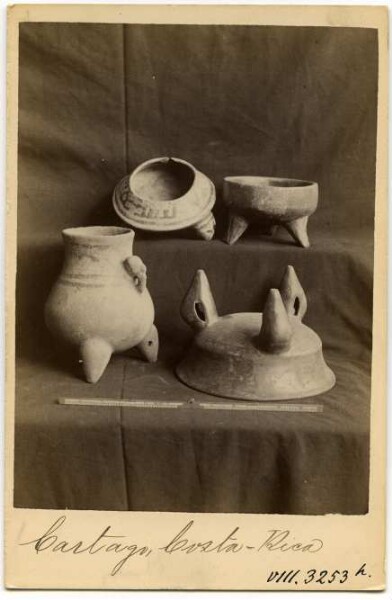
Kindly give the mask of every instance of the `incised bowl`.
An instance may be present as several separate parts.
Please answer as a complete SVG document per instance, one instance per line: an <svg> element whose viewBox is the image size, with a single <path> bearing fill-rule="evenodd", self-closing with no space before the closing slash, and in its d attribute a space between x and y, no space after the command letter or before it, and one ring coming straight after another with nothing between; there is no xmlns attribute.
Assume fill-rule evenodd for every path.
<svg viewBox="0 0 392 600"><path fill-rule="evenodd" d="M118 215L127 223L137 228L149 231L164 232L179 230L192 227L198 236L206 240L212 239L215 229L215 221L211 211L215 201L215 188L211 180L189 163L179 158L159 157L145 162L138 166L132 173L121 180L114 190L113 199L114 208Z"/></svg>

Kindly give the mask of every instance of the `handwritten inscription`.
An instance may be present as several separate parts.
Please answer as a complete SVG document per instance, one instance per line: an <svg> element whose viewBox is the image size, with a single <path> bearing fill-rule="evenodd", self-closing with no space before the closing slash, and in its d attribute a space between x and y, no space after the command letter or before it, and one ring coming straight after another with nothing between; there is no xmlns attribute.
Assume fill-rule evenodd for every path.
<svg viewBox="0 0 392 600"><path fill-rule="evenodd" d="M188 554L195 552L236 553L246 550L259 552L263 550L287 552L288 551L299 552L297 551L314 553L319 551L323 546L323 542L319 539L314 539L307 543L299 542L294 542L289 530L272 530L268 531L268 536L260 545L248 545L247 543L239 541L238 537L239 527L235 527L225 538L218 542L212 540L202 541L193 541L185 537L194 524L194 521L190 521L168 544L158 549L170 554L177 552L184 552Z"/></svg>
<svg viewBox="0 0 392 600"><path fill-rule="evenodd" d="M152 551L147 545L139 546L133 543L129 544L123 543L119 541L127 536L109 534L112 526L108 526L90 542L86 542L82 540L75 542L62 539L59 535L59 531L66 521L66 516L62 516L51 525L48 530L35 539L19 544L22 545L32 545L37 553L48 551L62 553L71 553L75 555L84 554L94 555L98 553L113 553L121 556L120 560L112 567L111 575L116 575L131 557L142 556L147 557Z"/></svg>
<svg viewBox="0 0 392 600"><path fill-rule="evenodd" d="M340 584L344 584L350 576L358 578L359 577L365 577L370 578L371 574L366 572L367 566L364 562L356 571L351 573L347 569L324 570L311 569L305 572L300 569L294 570L271 571L267 579L267 583L281 583L298 585L299 583L307 585L312 583L322 585L335 583Z"/></svg>
<svg viewBox="0 0 392 600"><path fill-rule="evenodd" d="M248 540L244 540L238 526L234 527L219 539L198 539L190 535L193 531L195 522L191 520L178 532L171 536L160 546L154 549L144 543L138 543L117 532L113 532L110 524L90 540L69 540L62 531L68 518L64 515L51 524L49 528L33 539L19 545L32 547L36 553L51 552L61 554L85 555L108 554L116 556L115 563L110 572L113 577L132 559L145 559L153 552L158 552L170 555L181 553L189 554L198 553L213 553L218 554L237 553L290 552L317 553L323 548L323 541L317 538L305 541L297 541L289 530L269 530L252 543Z"/></svg>

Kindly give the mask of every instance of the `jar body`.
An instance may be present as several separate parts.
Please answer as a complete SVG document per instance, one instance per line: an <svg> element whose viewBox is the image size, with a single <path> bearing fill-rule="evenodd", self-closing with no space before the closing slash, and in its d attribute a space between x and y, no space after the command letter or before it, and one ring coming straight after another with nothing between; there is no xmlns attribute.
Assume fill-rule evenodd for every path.
<svg viewBox="0 0 392 600"><path fill-rule="evenodd" d="M146 287L142 287L136 276L129 271L126 264L132 256L134 232L130 229L110 227L88 227L67 230L63 232L65 247L65 258L62 271L50 294L45 307L45 320L50 331L66 343L79 346L91 337L105 340L114 352L122 351L137 345L145 338L152 326L154 319L154 309L151 297Z"/></svg>

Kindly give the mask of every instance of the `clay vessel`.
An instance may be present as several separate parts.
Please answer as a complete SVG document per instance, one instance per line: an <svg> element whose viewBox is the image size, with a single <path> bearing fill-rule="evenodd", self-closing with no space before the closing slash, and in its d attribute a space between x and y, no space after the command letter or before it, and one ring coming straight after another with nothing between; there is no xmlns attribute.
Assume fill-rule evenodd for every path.
<svg viewBox="0 0 392 600"><path fill-rule="evenodd" d="M274 234L278 226L283 226L300 246L305 248L310 246L307 230L309 216L315 212L318 202L318 183L307 181L270 177L245 176L225 177L223 199L229 211L229 221L225 241L229 244L235 243L251 223L264 223L270 226L270 233Z"/></svg>
<svg viewBox="0 0 392 600"><path fill-rule="evenodd" d="M121 180L116 187L113 194L113 206L118 215L127 223L134 227L148 231L163 232L192 228L197 237L207 240L213 239L215 228L215 221L211 210L215 202L215 188L212 182L202 173L189 163L179 158L159 157L145 162L138 166L132 173Z"/></svg>
<svg viewBox="0 0 392 600"><path fill-rule="evenodd" d="M45 320L50 331L65 342L78 348L86 380L91 383L97 382L103 373L113 352L121 352L136 346L146 360L152 362L157 359L158 347L158 335L154 323L154 309L151 297L146 287L146 268L141 259L133 254L134 230L118 227L81 227L66 229L62 232L65 249L65 257L62 271L50 294L45 307Z"/></svg>
<svg viewBox="0 0 392 600"><path fill-rule="evenodd" d="M217 396L254 401L286 400L313 396L328 391L335 383L335 376L324 360L321 340L315 332L301 322L308 308L305 293L292 266L288 266L279 287L270 289L262 313L241 313L219 316L205 272L201 270L197 272L181 306L181 315L196 333L187 353L176 369L177 377L189 387Z"/></svg>

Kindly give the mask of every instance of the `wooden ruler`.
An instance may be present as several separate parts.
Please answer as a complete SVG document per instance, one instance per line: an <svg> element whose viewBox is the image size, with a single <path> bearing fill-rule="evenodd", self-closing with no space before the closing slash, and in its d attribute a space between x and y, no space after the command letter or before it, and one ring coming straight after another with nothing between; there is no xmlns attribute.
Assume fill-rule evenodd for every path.
<svg viewBox="0 0 392 600"><path fill-rule="evenodd" d="M239 402L203 402L192 399L188 401L170 401L135 399L90 398L60 398L57 402L61 405L107 407L138 408L174 409L182 407L185 408L197 408L209 410L263 411L278 412L302 412L319 413L323 412L323 405L319 404L269 402L255 401L251 403L247 401Z"/></svg>

